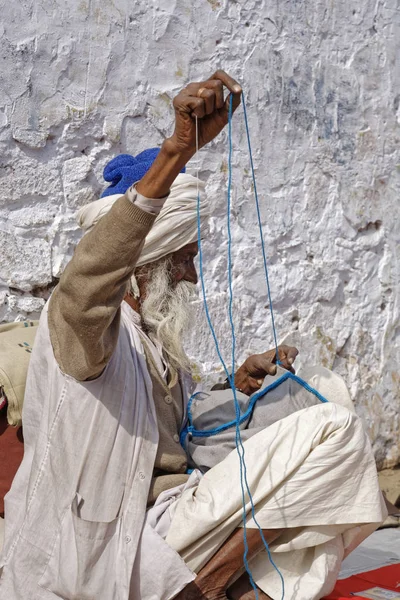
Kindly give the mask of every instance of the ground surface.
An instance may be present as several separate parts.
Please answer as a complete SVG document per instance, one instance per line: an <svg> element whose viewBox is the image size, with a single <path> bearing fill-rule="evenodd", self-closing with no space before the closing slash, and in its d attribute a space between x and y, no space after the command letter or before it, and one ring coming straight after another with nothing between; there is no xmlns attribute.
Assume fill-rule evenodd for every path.
<svg viewBox="0 0 400 600"><path fill-rule="evenodd" d="M386 469L379 472L378 474L381 488L386 494L390 502L394 503L400 495L400 466L393 469Z"/></svg>

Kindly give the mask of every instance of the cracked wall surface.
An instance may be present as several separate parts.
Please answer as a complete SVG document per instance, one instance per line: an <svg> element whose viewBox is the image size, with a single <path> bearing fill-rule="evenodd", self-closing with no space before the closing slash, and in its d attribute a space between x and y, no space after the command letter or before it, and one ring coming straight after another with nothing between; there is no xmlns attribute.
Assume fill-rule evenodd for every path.
<svg viewBox="0 0 400 600"><path fill-rule="evenodd" d="M120 152L135 153L161 143L172 127L171 99L187 82L207 77L220 66L244 84L279 339L298 344L302 363L318 362L335 369L346 379L359 414L365 419L379 464L391 465L400 461L400 323L399 318L400 240L399 177L400 24L398 0L303 0L170 0L101 2L97 0L25 0L3 5L0 98L0 247L0 321L38 317L47 295L67 263L80 234L73 215L80 206L98 197L104 186L102 171L107 161ZM271 323L265 286L242 111L238 109L233 122L233 177L234 307L239 359L272 346ZM210 308L226 359L230 361L230 333L227 323L226 227L227 137L225 132L189 164L189 173L198 165L212 203L211 230L204 241L205 273ZM220 372L217 357L199 305L197 325L187 341L190 354L206 372Z"/></svg>

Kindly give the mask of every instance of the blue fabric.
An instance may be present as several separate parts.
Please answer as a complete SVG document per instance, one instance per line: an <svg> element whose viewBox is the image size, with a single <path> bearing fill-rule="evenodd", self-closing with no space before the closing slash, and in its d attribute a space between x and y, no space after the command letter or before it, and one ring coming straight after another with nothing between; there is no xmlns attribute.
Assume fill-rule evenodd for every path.
<svg viewBox="0 0 400 600"><path fill-rule="evenodd" d="M103 174L104 180L111 183L107 189L102 193L101 197L104 197L115 194L124 194L133 184L141 179L150 168L159 153L160 148L151 148L142 152L135 157L127 154L122 154L115 157L105 166ZM185 167L180 172L185 173Z"/></svg>

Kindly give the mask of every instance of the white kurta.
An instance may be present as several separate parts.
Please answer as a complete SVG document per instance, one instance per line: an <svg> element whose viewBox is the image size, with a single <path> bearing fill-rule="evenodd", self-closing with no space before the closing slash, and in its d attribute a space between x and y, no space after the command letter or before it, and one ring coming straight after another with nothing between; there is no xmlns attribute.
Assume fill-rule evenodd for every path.
<svg viewBox="0 0 400 600"><path fill-rule="evenodd" d="M141 574L152 573L155 588L163 590L162 595L155 596L151 587L141 596L142 600L168 600L195 577L180 557L151 527L144 523L149 489L158 442L158 433L151 381L138 331L129 306L124 302L117 346L105 370L98 379L81 383L61 372L53 355L47 323L47 307L43 310L29 369L23 414L25 449L24 457L10 490L5 499L5 541L0 563L0 600L54 600L61 597L67 600L137 600ZM140 566L132 579L135 563Z"/></svg>

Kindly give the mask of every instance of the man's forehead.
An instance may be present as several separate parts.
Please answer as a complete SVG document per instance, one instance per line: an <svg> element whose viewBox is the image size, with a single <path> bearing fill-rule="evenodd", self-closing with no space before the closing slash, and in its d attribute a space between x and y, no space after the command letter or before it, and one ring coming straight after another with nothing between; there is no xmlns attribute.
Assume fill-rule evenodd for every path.
<svg viewBox="0 0 400 600"><path fill-rule="evenodd" d="M196 255L198 252L198 241L187 244L180 249L173 253L173 255L179 256L184 255Z"/></svg>

